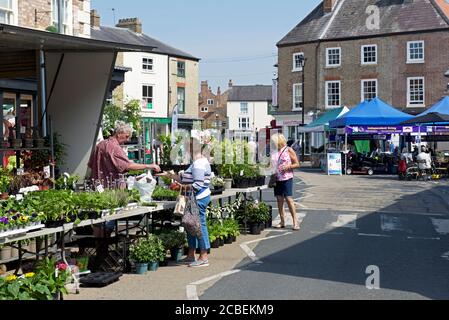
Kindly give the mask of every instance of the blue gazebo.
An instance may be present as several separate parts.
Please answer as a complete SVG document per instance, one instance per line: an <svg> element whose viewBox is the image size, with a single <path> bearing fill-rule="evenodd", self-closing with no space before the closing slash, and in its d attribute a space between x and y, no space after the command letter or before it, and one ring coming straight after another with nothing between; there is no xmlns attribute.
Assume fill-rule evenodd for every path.
<svg viewBox="0 0 449 320"><path fill-rule="evenodd" d="M431 113L449 114L449 96L445 96L438 102L430 108L422 113L418 115L418 117Z"/></svg>

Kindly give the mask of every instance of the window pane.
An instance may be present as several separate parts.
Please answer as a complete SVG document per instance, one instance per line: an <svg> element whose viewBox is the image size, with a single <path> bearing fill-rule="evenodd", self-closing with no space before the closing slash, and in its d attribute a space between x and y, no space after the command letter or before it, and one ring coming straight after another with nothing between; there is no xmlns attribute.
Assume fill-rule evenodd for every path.
<svg viewBox="0 0 449 320"><path fill-rule="evenodd" d="M12 0L0 0L0 8L3 8L12 10Z"/></svg>

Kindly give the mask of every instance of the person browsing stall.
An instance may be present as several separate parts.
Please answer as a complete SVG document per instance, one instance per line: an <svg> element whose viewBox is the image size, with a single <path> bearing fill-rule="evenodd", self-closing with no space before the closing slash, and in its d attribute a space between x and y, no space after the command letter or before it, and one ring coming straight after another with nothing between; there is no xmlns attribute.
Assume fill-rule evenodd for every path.
<svg viewBox="0 0 449 320"><path fill-rule="evenodd" d="M206 209L211 201L211 192L209 187L212 172L210 164L206 156L203 155L200 141L196 138L190 138L190 149L193 156L193 162L186 171L178 175L176 174L165 172L157 176L165 176L179 182L182 188L185 188L194 194L198 204L201 227L201 237L197 237L187 234L189 249L187 257L181 262L189 264L189 267L204 267L209 266L209 264L207 252L210 247L210 243L209 238L206 219ZM197 260L195 257L195 251L198 246L200 250L200 254Z"/></svg>
<svg viewBox="0 0 449 320"><path fill-rule="evenodd" d="M295 152L292 148L288 147L285 137L281 134L278 133L273 135L271 139L272 143L277 146L277 152L272 155L271 162L276 171L276 185L274 189L274 194L277 200L280 219L280 223L275 228L285 228L284 200L286 200L293 219L293 230L299 230L299 225L297 220L295 204L292 197L293 195L293 189L294 169L299 168L300 164L298 160Z"/></svg>
<svg viewBox="0 0 449 320"><path fill-rule="evenodd" d="M132 127L124 122L120 121L116 125L114 135L107 139L100 142L92 153L88 165L91 170L91 178L96 179L103 180L107 177L118 179L120 174L122 174L130 170L153 170L157 172L161 171L159 166L155 164L138 164L129 160L121 145L130 140L133 131Z"/></svg>

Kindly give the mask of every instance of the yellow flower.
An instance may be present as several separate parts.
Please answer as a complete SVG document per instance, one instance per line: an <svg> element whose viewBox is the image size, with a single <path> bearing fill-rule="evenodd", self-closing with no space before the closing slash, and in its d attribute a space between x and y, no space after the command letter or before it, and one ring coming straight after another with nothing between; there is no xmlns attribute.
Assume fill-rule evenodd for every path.
<svg viewBox="0 0 449 320"><path fill-rule="evenodd" d="M17 279L17 276L13 274L12 274L10 275L9 275L5 278L7 282L8 281L13 281Z"/></svg>
<svg viewBox="0 0 449 320"><path fill-rule="evenodd" d="M30 278L34 276L36 274L32 272L28 272L30 273L26 273L25 276L26 278Z"/></svg>
<svg viewBox="0 0 449 320"><path fill-rule="evenodd" d="M20 218L19 218L21 222L27 222L28 220L28 216L20 216Z"/></svg>

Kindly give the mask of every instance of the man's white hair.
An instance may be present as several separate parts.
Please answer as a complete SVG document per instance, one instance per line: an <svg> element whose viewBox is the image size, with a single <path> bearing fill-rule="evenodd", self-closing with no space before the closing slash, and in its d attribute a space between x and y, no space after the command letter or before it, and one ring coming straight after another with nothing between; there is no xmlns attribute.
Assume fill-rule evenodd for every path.
<svg viewBox="0 0 449 320"><path fill-rule="evenodd" d="M115 125L115 134L128 133L131 135L133 132L134 131L131 125L122 121L117 121Z"/></svg>

